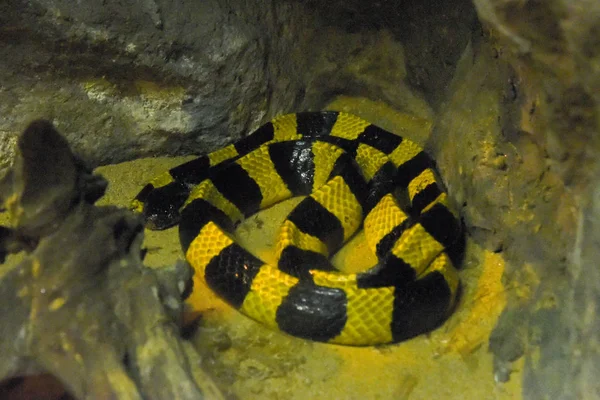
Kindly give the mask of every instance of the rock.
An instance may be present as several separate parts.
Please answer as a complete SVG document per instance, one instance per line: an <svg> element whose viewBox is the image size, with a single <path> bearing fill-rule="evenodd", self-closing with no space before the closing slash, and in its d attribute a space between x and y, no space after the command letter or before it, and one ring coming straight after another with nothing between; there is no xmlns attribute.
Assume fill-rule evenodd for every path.
<svg viewBox="0 0 600 400"><path fill-rule="evenodd" d="M0 279L0 336L13 339L0 341L0 381L33 373L48 373L59 379L69 393L77 398L112 398L127 399L150 398L222 398L217 388L198 366L198 356L179 336L179 324L182 312L182 295L192 275L189 266L182 264L156 272L143 266L141 245L144 227L139 216L113 206L97 207L92 204L104 193L105 180L91 174L71 152L66 142L47 121L36 121L18 138L18 158L0 186L0 198L14 218L14 227L3 227L0 254L24 249L28 252L20 262L5 267Z"/></svg>
<svg viewBox="0 0 600 400"><path fill-rule="evenodd" d="M550 398L572 399L595 398L600 391L600 385L595 377L599 373L600 353L594 344L600 340L600 330L593 311L599 308L598 259L597 243L600 233L598 197L599 154L600 76L600 3L592 0L513 1L475 0L479 16L495 37L493 41L512 68L512 77L521 111L504 132L515 132L517 136L507 137L518 151L523 151L521 168L530 169L514 175L515 189L524 184L523 189L534 196L518 198L511 210L530 210L531 216L513 229L502 221L498 224L510 229L512 277L522 268L524 260L531 261L538 282L528 302L514 297L512 308L497 326L499 343L506 342L513 333L504 327L514 324L527 327L528 342L523 390L525 398L533 399ZM491 344L491 350L496 354L498 366L510 359L505 346ZM523 134L540 148L536 151L519 138ZM541 175L532 174L531 168L541 170Z"/></svg>
<svg viewBox="0 0 600 400"><path fill-rule="evenodd" d="M248 0L240 2L165 0L149 0L142 3L115 1L77 3L45 0L17 1L0 4L0 61L0 78L4 82L0 94L0 132L11 138L32 119L41 117L52 120L76 151L93 166L124 161L143 156L201 153L213 150L248 133L279 113L320 109L337 94L349 94L382 99L391 105L420 117L430 117L430 108L411 86L420 88L427 99L439 102L444 85L448 81L476 14L466 0L445 7L379 3L378 10L387 16L383 23L358 2L268 2L264 0ZM10 147L1 144L0 167L6 167L10 157ZM347 34L348 16L358 15L364 18L363 24L352 24L353 34ZM420 40L405 51L399 37Z"/></svg>

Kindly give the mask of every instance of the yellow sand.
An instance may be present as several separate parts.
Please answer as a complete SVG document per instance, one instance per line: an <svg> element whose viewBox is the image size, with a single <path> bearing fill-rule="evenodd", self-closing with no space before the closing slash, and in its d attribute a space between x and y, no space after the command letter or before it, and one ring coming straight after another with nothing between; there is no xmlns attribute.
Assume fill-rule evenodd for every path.
<svg viewBox="0 0 600 400"><path fill-rule="evenodd" d="M495 383L492 368L492 355L486 350L489 336L506 302L505 291L501 281L505 263L500 255L485 251L468 241L464 264L460 273L463 286L463 293L456 311L443 326L431 333L400 344L382 347L355 348L313 343L268 330L238 313L213 295L207 287L198 288L190 301L204 311L201 326L193 339L204 360L204 365L223 389L243 399L520 399L521 362L517 362L510 381L504 384ZM103 203L126 205L148 179L188 158L146 159L98 169L111 183ZM250 218L237 229L240 242L266 261L273 261L273 241L285 214L299 200L293 199ZM428 136L430 125L428 121L394 112L382 104L361 99L341 98L330 107L353 112L391 130L397 125L409 123L419 142ZM146 261L152 267L170 264L181 257L176 228L161 232L147 231L145 244L149 250ZM372 265L376 260L368 250L363 235L357 235L333 260L338 266L349 265L346 271L355 271ZM396 132L408 135L400 127Z"/></svg>

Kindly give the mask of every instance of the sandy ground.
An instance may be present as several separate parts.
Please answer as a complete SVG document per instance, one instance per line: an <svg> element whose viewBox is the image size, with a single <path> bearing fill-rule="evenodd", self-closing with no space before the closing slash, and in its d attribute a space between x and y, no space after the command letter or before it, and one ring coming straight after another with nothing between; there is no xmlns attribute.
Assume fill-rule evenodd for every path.
<svg viewBox="0 0 600 400"><path fill-rule="evenodd" d="M211 293L207 287L199 287L187 302L202 313L201 325L192 338L204 361L204 365L224 391L236 399L365 399L468 399L521 399L521 361L517 361L509 383L495 383L492 365L492 356L487 349L489 336L506 302L505 289L501 280L505 263L500 255L485 251L468 239L465 258L460 274L463 287L462 296L455 312L446 323L433 332L399 344L379 347L353 348L309 342L266 329L232 309ZM98 204L112 204L126 206L144 184L159 173L190 158L143 159L97 169L110 183L107 193ZM355 99L344 98L337 101L330 108L354 112L388 129L422 143L426 140L430 127L428 121L392 111L381 104ZM237 231L239 241L265 261L272 260L272 246L278 227L285 215L298 200L292 199L262 212L244 222ZM148 249L146 264L152 267L168 265L183 257L175 228L160 232L146 231L145 245ZM374 256L367 250L362 236L358 234L333 260L341 268L351 264L354 271L374 264Z"/></svg>
<svg viewBox="0 0 600 400"><path fill-rule="evenodd" d="M503 384L495 382L492 366L492 356L487 349L489 336L506 302L505 290L501 280L505 263L500 255L485 251L468 239L465 260L460 272L463 292L455 313L436 331L396 345L361 348L346 347L309 342L266 329L232 309L215 296L205 287L199 287L187 302L202 313L202 324L192 339L203 357L204 365L224 391L239 399L490 399L521 399L521 362L517 362L510 381ZM144 184L159 173L188 159L179 157L145 159L97 169L111 182L107 194L99 204L113 204L126 206ZM340 99L329 108L352 111L388 129L422 143L426 139L431 125L427 121L388 110L384 105L357 99ZM272 245L279 225L297 200L293 199L251 217L240 226L237 232L239 241L265 261L272 260ZM183 257L175 228L160 232L146 231L145 245L148 249L147 264L153 267L170 264ZM358 235L333 259L340 268L350 259L354 270L371 266L375 259L367 250L362 236Z"/></svg>

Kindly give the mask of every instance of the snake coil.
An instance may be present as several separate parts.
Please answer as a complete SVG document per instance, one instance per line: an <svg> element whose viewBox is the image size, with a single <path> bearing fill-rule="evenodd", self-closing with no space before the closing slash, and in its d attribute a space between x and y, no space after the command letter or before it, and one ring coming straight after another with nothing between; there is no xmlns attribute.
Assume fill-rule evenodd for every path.
<svg viewBox="0 0 600 400"><path fill-rule="evenodd" d="M146 185L132 202L132 208L143 213L150 228L164 229L179 223L180 240L187 260L195 270L194 281L203 280L218 295L246 315L270 327L301 338L347 345L370 345L402 341L433 329L448 317L456 300L460 280L447 251L462 234L459 220L449 206L447 195L436 180L433 161L416 143L384 130L358 117L343 112L305 112L277 117L238 142L169 170ZM306 196L290 213L282 225L276 245L277 265L266 264L236 243L232 233L239 222L260 210L294 196ZM378 264L365 272L349 274L335 270L328 258L363 226L368 246L378 259Z"/></svg>

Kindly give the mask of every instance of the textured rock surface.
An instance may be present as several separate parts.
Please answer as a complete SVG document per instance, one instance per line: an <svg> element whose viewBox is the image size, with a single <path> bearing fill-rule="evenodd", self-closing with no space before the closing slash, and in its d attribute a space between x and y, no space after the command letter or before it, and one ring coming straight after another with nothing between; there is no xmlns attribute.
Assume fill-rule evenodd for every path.
<svg viewBox="0 0 600 400"><path fill-rule="evenodd" d="M342 93L382 99L393 106L423 116L429 116L429 105L413 101L420 97L407 86L404 47L398 39L419 40L407 53L409 81L424 91L426 97L439 99L440 90L449 79L471 24L460 12L467 8L467 16L474 20L474 11L467 1L461 1L459 8L447 6L449 14L439 13L430 23L425 17L434 8L420 6L418 2L395 5L381 3L377 9L386 19L372 18L365 6L355 1L344 6L319 2L235 1L212 0L200 2L172 0L81 2L37 0L18 1L0 3L0 77L3 83L0 93L0 132L5 139L0 148L0 167L6 166L11 139L31 118L42 117L52 119L76 150L94 165L112 163L147 155L197 153L214 149L240 136L281 112L321 108L332 96Z"/></svg>
<svg viewBox="0 0 600 400"><path fill-rule="evenodd" d="M96 207L92 204L105 193L106 181L85 168L72 154L64 138L46 121L35 121L19 136L17 157L9 173L0 182L0 204L9 210L13 224L9 227L0 226L0 335L3 339L0 343L0 381L41 371L57 377L73 397L80 399L91 398L139 399L143 398L222 399L220 392L199 367L199 356L180 337L183 293L191 277L190 267L182 263L154 271L142 265L143 222L140 217L115 206ZM10 383L0 385L0 398L14 398ZM23 250L21 261L4 264L5 255Z"/></svg>
<svg viewBox="0 0 600 400"><path fill-rule="evenodd" d="M508 273L516 288L512 306L500 320L490 348L497 354L498 373L501 374L518 347L525 348L526 362L523 391L525 398L536 399L543 398L579 399L600 397L600 386L597 379L600 364L598 310L600 295L598 275L598 240L600 236L598 182L600 170L598 166L600 114L600 2L588 0L568 1L513 1L475 0L480 17L491 28L502 57L511 64L511 72L503 74L516 84L515 99L520 105L512 114L517 116L509 126L502 125L502 141L515 147L522 160L519 169L535 180L521 179L517 172L513 183L514 187L525 185L531 199L514 197L515 190L508 190L509 198L516 200L515 206L528 207L531 217L510 228L510 224L502 223L511 237L513 252L508 252L512 266ZM504 107L499 116L511 116L510 107ZM510 211L524 216L523 210L511 206ZM518 297L524 293L531 294L531 301Z"/></svg>

